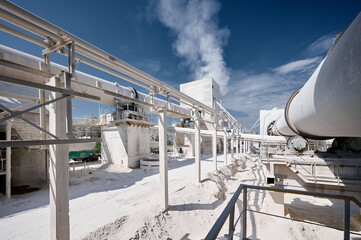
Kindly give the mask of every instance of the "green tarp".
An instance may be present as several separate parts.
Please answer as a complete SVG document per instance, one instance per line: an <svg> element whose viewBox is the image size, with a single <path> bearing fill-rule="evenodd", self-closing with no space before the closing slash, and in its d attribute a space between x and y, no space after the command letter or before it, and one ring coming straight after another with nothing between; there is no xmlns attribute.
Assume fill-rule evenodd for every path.
<svg viewBox="0 0 361 240"><path fill-rule="evenodd" d="M70 151L69 154L69 159L83 158L87 157L91 154L93 150L83 150L79 151Z"/></svg>

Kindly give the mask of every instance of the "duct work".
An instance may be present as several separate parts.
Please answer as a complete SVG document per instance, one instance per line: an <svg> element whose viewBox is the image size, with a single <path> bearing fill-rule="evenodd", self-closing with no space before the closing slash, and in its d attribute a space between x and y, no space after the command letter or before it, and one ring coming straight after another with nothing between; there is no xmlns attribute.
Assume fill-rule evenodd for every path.
<svg viewBox="0 0 361 240"><path fill-rule="evenodd" d="M280 118L273 122L268 127L268 133L271 135L286 136L292 136L299 135L305 138L314 139L328 139L336 137L361 137L361 73L361 15L360 13L344 32L341 36L336 39L335 43L324 60L320 64L305 85L291 96L285 108L284 115Z"/></svg>

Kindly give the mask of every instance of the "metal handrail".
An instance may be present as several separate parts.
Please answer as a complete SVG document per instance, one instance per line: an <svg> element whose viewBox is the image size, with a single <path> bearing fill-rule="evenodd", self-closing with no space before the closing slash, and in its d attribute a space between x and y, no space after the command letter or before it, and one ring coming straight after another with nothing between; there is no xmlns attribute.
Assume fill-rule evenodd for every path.
<svg viewBox="0 0 361 240"><path fill-rule="evenodd" d="M238 188L225 208L205 238L207 240L216 239L219 233L228 217L229 217L229 230L228 235L229 239L233 239L234 230L238 220L234 224L235 205L242 191L243 191L243 209L240 214L239 219L242 215L242 239L246 239L247 219L247 189L253 189L270 191L277 192L311 196L315 197L337 199L344 200L344 229L343 227L344 235L344 239L350 239L350 201L354 202L357 206L361 208L361 202L354 197L346 195L325 193L305 191L299 190L289 189L285 189L272 187L241 184Z"/></svg>

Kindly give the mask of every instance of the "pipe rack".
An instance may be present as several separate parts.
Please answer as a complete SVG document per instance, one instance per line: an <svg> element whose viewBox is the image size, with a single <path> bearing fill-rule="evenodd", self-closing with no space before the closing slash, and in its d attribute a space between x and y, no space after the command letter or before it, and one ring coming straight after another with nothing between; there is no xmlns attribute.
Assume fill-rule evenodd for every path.
<svg viewBox="0 0 361 240"><path fill-rule="evenodd" d="M242 125L226 114L218 112L212 108L177 90L152 76L138 69L108 53L92 45L70 33L58 27L14 4L8 1L0 1L0 17L6 21L44 38L49 45L43 52L48 53L55 51L62 52L65 45L70 42L75 43L75 52L83 56L75 55L75 58L88 65L99 68L104 71L110 71L118 77L143 87L147 87L156 94L159 93L171 95L172 99L181 102L186 102L190 104L195 108L209 113L213 116L222 116L236 128L241 128ZM45 45L32 37L24 33L17 32L5 26L0 26L1 30L6 31L39 45L43 46Z"/></svg>

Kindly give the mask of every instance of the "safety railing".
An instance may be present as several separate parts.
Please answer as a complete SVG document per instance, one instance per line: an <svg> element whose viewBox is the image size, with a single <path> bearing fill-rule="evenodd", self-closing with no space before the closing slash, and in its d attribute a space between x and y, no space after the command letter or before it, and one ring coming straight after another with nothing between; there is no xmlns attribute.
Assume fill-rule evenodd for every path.
<svg viewBox="0 0 361 240"><path fill-rule="evenodd" d="M335 194L323 193L288 189L284 189L272 187L261 186L247 185L241 184L236 191L216 222L211 229L205 238L207 240L216 239L223 226L229 216L228 239L233 239L235 228L242 217L241 231L242 229L242 239L245 240L247 235L247 211L254 211L250 209L247 209L247 190L252 189L286 193L304 195L323 198L344 200L344 216L343 229L333 228L335 227L330 227L338 230L342 230L344 233L344 239L349 240L351 232L350 229L350 203L351 201L361 208L361 204L355 197L351 196ZM235 217L235 206L237 201L239 197L243 191L243 205L242 210L239 215L236 221L234 221ZM281 217L276 215L270 214L266 214L275 217ZM328 226L320 224L316 224L321 226L328 227ZM293 220L295 219L290 218L282 217L287 219Z"/></svg>

